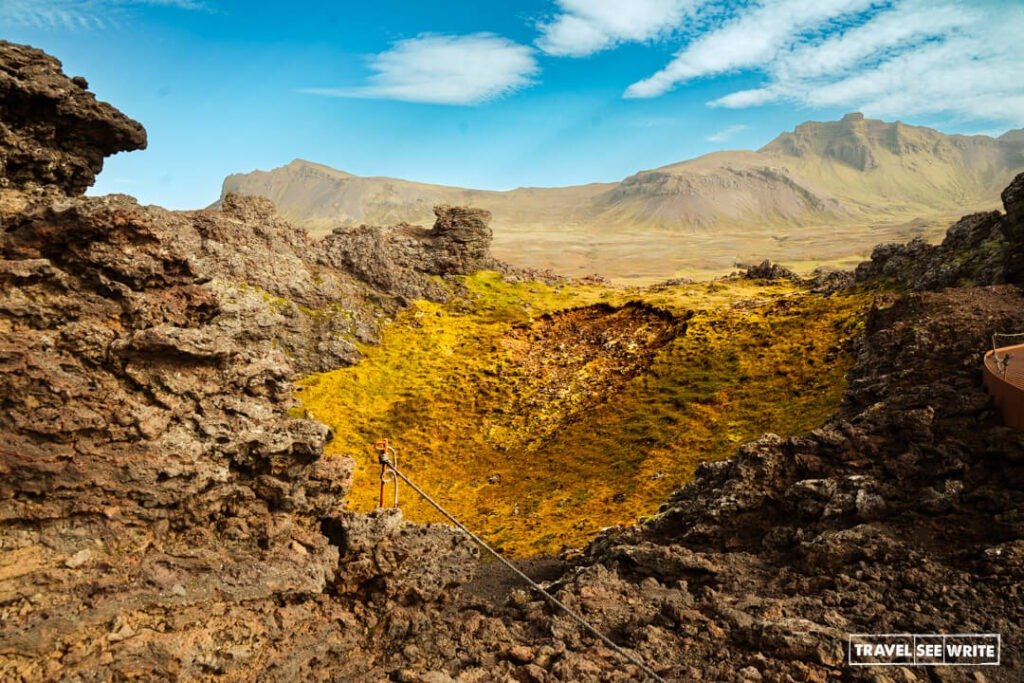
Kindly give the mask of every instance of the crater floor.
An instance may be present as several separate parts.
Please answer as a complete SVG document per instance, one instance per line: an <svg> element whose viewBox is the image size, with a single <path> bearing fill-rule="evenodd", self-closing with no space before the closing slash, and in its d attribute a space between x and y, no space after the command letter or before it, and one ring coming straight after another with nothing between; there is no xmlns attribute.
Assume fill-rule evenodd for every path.
<svg viewBox="0 0 1024 683"><path fill-rule="evenodd" d="M463 279L469 293L445 304L420 302L401 315L382 335L382 344L360 349L366 356L358 365L305 378L299 395L306 412L329 424L336 436L328 451L352 456L356 462L355 483L348 499L350 508L364 512L378 506L379 468L370 444L385 437L398 448L401 469L474 530L512 555L550 553L582 545L604 526L629 523L656 512L671 492L690 480L699 462L731 457L737 445L770 431L787 437L814 429L837 407L852 360L847 343L860 328L869 298L858 294L818 295L788 281L732 280L641 289L511 282L487 272ZM399 498L404 514L413 521L444 521L407 487Z"/></svg>

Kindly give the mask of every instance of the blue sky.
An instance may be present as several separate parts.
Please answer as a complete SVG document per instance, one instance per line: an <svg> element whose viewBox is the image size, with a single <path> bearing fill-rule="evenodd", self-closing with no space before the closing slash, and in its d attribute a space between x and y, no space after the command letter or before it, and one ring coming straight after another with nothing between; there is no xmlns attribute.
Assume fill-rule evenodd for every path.
<svg viewBox="0 0 1024 683"><path fill-rule="evenodd" d="M829 120L858 109L870 116L932 126L948 132L997 134L1024 125L1024 6L1017 0L556 0L450 2L379 0L373 3L270 2L226 0L4 0L0 7L0 37L41 47L62 60L69 75L84 74L96 94L142 122L150 133L149 150L111 157L93 192L124 192L172 208L195 208L216 200L224 175L309 159L361 175L383 175L437 183L495 189L617 180L638 171L721 149L756 148L806 119Z"/></svg>

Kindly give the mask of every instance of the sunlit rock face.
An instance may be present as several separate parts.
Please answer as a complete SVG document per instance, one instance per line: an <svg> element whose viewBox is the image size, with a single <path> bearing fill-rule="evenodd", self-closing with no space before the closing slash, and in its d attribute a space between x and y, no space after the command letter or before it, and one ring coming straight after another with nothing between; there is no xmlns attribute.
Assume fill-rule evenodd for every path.
<svg viewBox="0 0 1024 683"><path fill-rule="evenodd" d="M995 211L965 216L951 226L941 244L931 245L919 239L903 244L883 244L875 248L869 261L861 264L856 271L857 279L864 280L881 277L888 278L912 290L923 290L957 286L1013 283L1024 284L1024 174L1019 174L1002 193L1005 213Z"/></svg>
<svg viewBox="0 0 1024 683"><path fill-rule="evenodd" d="M118 152L145 149L147 142L146 133L142 125L126 116L110 105L96 100L83 77L66 78L58 60L34 48L0 41L0 106L0 187L19 189L47 187L59 189L70 195L82 194L91 185L102 168L104 157Z"/></svg>
<svg viewBox="0 0 1024 683"><path fill-rule="evenodd" d="M29 47L1 43L0 48L0 412L0 651L0 680L46 680L138 677L153 681L224 674L239 680L312 680L324 658L334 658L333 675L350 679L373 667L361 644L361 628L339 631L338 623L365 624L365 611L331 595L428 605L448 600L444 588L469 572L468 548L447 529L414 529L392 514L384 524L342 514L352 468L348 457L323 458L323 448L332 436L324 424L292 417L294 377L356 361L355 342L375 340L378 321L400 307L395 293L367 284L349 270L330 267L322 244L279 218L267 200L228 196L218 211L176 212L142 206L128 196L82 197L108 154L145 147L144 128L86 92L84 80L64 77L58 61ZM395 579L375 583L384 561ZM456 555L464 560L453 569L437 563Z"/></svg>

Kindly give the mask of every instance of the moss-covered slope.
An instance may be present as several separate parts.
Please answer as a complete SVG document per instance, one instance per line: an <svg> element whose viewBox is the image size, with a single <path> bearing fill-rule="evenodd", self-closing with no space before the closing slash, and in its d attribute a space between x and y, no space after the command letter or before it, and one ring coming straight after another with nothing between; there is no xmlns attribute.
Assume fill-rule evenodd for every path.
<svg viewBox="0 0 1024 683"><path fill-rule="evenodd" d="M353 455L358 467L349 505L362 511L377 506L379 469L369 444L385 436L398 448L401 468L472 528L513 555L549 552L581 544L603 526L626 523L656 511L668 494L690 479L698 462L729 457L737 445L768 431L788 435L811 430L837 406L851 358L845 344L860 326L867 299L857 294L821 296L788 282L725 281L639 290L591 286L552 286L534 282L508 283L492 272L465 279L470 294L445 304L419 302L384 330L381 345L364 347L365 359L356 366L305 379L301 394L304 407L335 430L332 452ZM400 506L412 520L439 521L440 517L406 488Z"/></svg>

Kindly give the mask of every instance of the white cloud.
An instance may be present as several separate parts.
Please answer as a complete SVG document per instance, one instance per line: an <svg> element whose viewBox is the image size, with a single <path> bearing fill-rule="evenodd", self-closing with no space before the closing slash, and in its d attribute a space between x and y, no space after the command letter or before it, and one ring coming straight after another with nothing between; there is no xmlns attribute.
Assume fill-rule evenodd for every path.
<svg viewBox="0 0 1024 683"><path fill-rule="evenodd" d="M186 10L209 10L208 6L199 0L1 0L0 5L0 25L13 25L28 26L45 30L101 30L119 27L132 16L132 9L142 6L166 6Z"/></svg>
<svg viewBox="0 0 1024 683"><path fill-rule="evenodd" d="M710 103L715 106L743 108L773 101L790 101L815 107L840 107L862 110L870 115L890 117L945 113L967 120L999 120L1015 125L1024 124L1024 81L1018 75L1024 71L1024 51L1020 47L1020 36L1024 34L1024 8L903 0L860 23L819 41L807 40L787 45L762 67L769 81L764 87L731 93Z"/></svg>
<svg viewBox="0 0 1024 683"><path fill-rule="evenodd" d="M758 88L738 91L714 100L711 104L714 106L719 106L731 108L744 108L752 106L756 106L776 100L780 97L779 93L771 88Z"/></svg>
<svg viewBox="0 0 1024 683"><path fill-rule="evenodd" d="M713 134L706 137L707 141L718 143L727 141L737 134L747 129L749 127L741 123L727 127Z"/></svg>
<svg viewBox="0 0 1024 683"><path fill-rule="evenodd" d="M716 29L703 34L678 53L666 67L648 78L631 84L624 95L629 98L646 98L660 96L679 85L696 78L724 73L767 63L798 40L803 33L850 14L868 10L876 0L767 0Z"/></svg>
<svg viewBox="0 0 1024 683"><path fill-rule="evenodd" d="M540 25L541 36L536 41L537 46L546 53L555 56L581 57L613 47L624 42L642 42L663 37L671 33L681 25L686 17L707 0L617 0L556 0L561 11L551 21Z"/></svg>
<svg viewBox="0 0 1024 683"><path fill-rule="evenodd" d="M414 102L456 105L469 105L481 103L530 85L538 69L533 49L492 34L480 33L468 35L426 35L396 42L390 50L376 55L370 60L370 68L375 72L364 86L341 88L310 88L302 90L307 93L352 98L390 99Z"/></svg>
<svg viewBox="0 0 1024 683"><path fill-rule="evenodd" d="M795 49L783 54L771 69L781 77L806 78L838 73L863 64L864 60L881 58L887 55L905 51L930 40L970 25L972 15L958 6L930 3L926 6L913 2L902 2L891 10L879 13L866 22L816 44L798 44Z"/></svg>
<svg viewBox="0 0 1024 683"><path fill-rule="evenodd" d="M130 4L143 5L168 6L191 10L204 10L208 9L206 3L199 0L110 0L119 4L132 5Z"/></svg>
<svg viewBox="0 0 1024 683"><path fill-rule="evenodd" d="M766 80L757 87L732 92L709 103L715 107L744 108L782 101L817 107L857 109L874 116L907 116L923 114L950 114L964 120L1003 121L1019 127L1024 121L1024 53L1019 44L1024 31L1024 7L1014 2L969 2L962 0L755 0L731 17L719 21L684 47L666 67L648 78L630 85L624 97L656 97L695 79L739 71L764 74Z"/></svg>
<svg viewBox="0 0 1024 683"><path fill-rule="evenodd" d="M793 96L801 89L806 89L806 96L794 98L803 101L819 96L815 91L840 78L864 67L866 62L875 64L933 43L936 38L963 28L971 23L971 15L955 5L931 5L926 8L909 1L876 15L866 22L817 43L803 42L781 51L767 69L774 81L772 86L735 92L711 102L713 106L740 108L759 105Z"/></svg>

